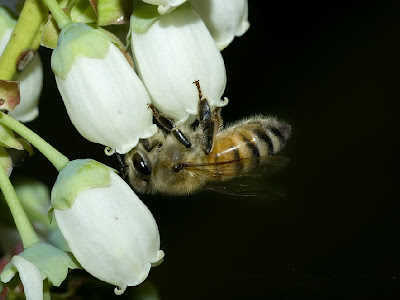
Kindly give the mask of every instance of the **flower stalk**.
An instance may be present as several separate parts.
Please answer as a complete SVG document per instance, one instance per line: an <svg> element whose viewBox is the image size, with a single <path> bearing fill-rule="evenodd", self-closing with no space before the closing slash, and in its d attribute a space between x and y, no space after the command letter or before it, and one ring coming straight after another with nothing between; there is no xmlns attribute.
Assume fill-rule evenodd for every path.
<svg viewBox="0 0 400 300"><path fill-rule="evenodd" d="M56 0L44 0L47 5L51 13L56 21L57 25L59 27L60 31L68 25L72 23L72 21L65 13Z"/></svg>
<svg viewBox="0 0 400 300"><path fill-rule="evenodd" d="M2 124L16 132L20 135L27 140L45 156L54 166L59 172L66 166L69 161L68 158L61 153L34 132L16 120L1 111L0 116L0 124Z"/></svg>
<svg viewBox="0 0 400 300"><path fill-rule="evenodd" d="M17 228L21 237L23 245L25 249L36 244L40 242L40 241L31 224L19 200L7 174L2 164L0 164L0 188L9 207Z"/></svg>
<svg viewBox="0 0 400 300"><path fill-rule="evenodd" d="M42 0L26 0L15 28L12 37L4 50L4 51L0 58L0 79L7 80L14 80L18 72L17 67L18 58L20 57L21 53L27 49L37 50L40 45L40 41L41 31L44 25L47 20L48 10Z"/></svg>

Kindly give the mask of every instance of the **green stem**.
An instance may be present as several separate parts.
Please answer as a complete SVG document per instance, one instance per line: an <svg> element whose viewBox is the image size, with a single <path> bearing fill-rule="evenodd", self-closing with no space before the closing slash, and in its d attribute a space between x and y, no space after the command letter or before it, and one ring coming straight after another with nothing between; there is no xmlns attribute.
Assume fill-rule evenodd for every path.
<svg viewBox="0 0 400 300"><path fill-rule="evenodd" d="M10 181L2 164L0 164L0 188L9 207L15 223L21 237L23 245L25 249L35 244L40 242L40 241L31 224L24 210Z"/></svg>
<svg viewBox="0 0 400 300"><path fill-rule="evenodd" d="M37 36L43 28L43 24L47 21L48 11L47 7L43 2L43 0L25 0L25 2L17 23L10 40L0 58L0 79L9 80L15 80L17 73L17 65L18 59L23 51L30 49L37 50L40 45Z"/></svg>
<svg viewBox="0 0 400 300"><path fill-rule="evenodd" d="M72 23L71 19L67 16L63 10L59 5L57 1L58 0L45 0L45 1L55 20L57 24L57 25L61 30L71 23Z"/></svg>
<svg viewBox="0 0 400 300"><path fill-rule="evenodd" d="M44 155L54 166L59 172L66 166L69 161L68 158L61 153L34 132L18 121L4 113L0 111L0 123L11 129L16 132L28 141Z"/></svg>
<svg viewBox="0 0 400 300"><path fill-rule="evenodd" d="M43 300L51 300L50 291L50 287L48 279L45 279L43 282Z"/></svg>

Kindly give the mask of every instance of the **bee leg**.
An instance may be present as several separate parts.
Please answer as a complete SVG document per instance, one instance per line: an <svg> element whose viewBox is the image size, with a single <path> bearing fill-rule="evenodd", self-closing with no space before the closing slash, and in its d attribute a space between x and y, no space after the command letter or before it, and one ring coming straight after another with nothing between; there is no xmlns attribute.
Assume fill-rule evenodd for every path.
<svg viewBox="0 0 400 300"><path fill-rule="evenodd" d="M119 162L120 166L120 170L121 176L126 182L127 179L127 175L126 168L127 166L124 161L122 157L119 153L115 153Z"/></svg>
<svg viewBox="0 0 400 300"><path fill-rule="evenodd" d="M198 90L199 95L198 110L198 114L200 126L204 138L205 154L208 155L212 151L214 143L214 137L216 133L219 129L221 124L220 109L219 108L215 109L211 107L207 99L203 97L199 82L198 80L194 82Z"/></svg>
<svg viewBox="0 0 400 300"><path fill-rule="evenodd" d="M183 144L186 148L190 148L191 144L189 140L182 132L179 128L177 128L173 121L166 117L160 113L158 111L151 103L149 106L152 110L155 118L160 125L165 129L173 134L181 144Z"/></svg>

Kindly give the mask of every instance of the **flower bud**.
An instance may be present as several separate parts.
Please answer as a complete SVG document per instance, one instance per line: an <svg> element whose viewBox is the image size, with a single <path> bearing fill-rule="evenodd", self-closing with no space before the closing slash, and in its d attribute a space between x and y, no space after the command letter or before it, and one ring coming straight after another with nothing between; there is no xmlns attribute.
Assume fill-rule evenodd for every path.
<svg viewBox="0 0 400 300"><path fill-rule="evenodd" d="M205 23L220 50L222 50L232 42L235 36L239 37L245 33L249 28L248 15L248 0L210 0L206 1L202 0L189 0L193 7L201 17Z"/></svg>
<svg viewBox="0 0 400 300"><path fill-rule="evenodd" d="M157 225L151 213L148 209L125 182L113 170L91 159L71 161L60 173L51 193L51 202L57 222L72 252L83 268L91 274L99 279L117 286L114 293L119 294L124 292L127 286L134 286L140 284L148 275L152 264L160 261L165 254L160 249L160 239Z"/></svg>
<svg viewBox="0 0 400 300"><path fill-rule="evenodd" d="M126 153L138 143L139 138L147 138L153 135L157 130L156 126L152 122L152 113L148 106L150 99L144 86L120 50L108 40L105 34L82 23L72 23L62 30L58 39L58 44L52 55L51 63L58 87L70 118L77 130L88 140L108 146L122 154Z"/></svg>
<svg viewBox="0 0 400 300"><path fill-rule="evenodd" d="M22 122L28 122L33 120L38 117L39 113L38 106L40 96L42 88L43 76L43 67L39 55L36 53L33 58L21 72L16 79L20 82L20 101L18 106L13 110L9 112L9 115ZM16 24L16 22L4 8L0 7L0 55L2 54L10 38Z"/></svg>
<svg viewBox="0 0 400 300"><path fill-rule="evenodd" d="M138 68L139 75L144 83L151 97L153 105L162 113L180 123L185 122L189 123L195 120L192 116L197 114L199 94L194 82L199 80L203 95L213 107L222 107L228 103L227 99L221 100L226 84L226 73L223 59L215 43L200 16L190 6L185 5L167 14L156 17L153 23L147 28L138 28L140 16L133 14L131 18L131 42L134 59Z"/></svg>

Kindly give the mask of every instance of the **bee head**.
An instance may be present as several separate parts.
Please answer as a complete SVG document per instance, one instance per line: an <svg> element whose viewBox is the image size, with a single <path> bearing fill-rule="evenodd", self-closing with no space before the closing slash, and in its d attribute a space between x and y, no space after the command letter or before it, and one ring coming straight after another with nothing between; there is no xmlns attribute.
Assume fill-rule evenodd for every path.
<svg viewBox="0 0 400 300"><path fill-rule="evenodd" d="M134 149L126 155L126 160L128 167L128 172L129 182L132 187L136 191L140 193L148 193L149 184L152 173L153 168L152 163L146 152L141 149Z"/></svg>

